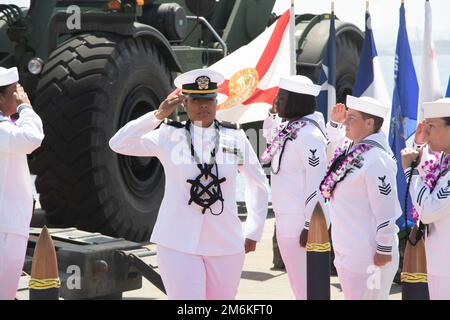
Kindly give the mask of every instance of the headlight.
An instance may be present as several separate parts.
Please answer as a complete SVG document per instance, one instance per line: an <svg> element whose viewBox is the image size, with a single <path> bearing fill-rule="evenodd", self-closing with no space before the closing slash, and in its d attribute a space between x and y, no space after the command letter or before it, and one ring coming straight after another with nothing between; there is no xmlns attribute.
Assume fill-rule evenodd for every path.
<svg viewBox="0 0 450 320"><path fill-rule="evenodd" d="M44 61L41 59L37 57L31 59L28 64L28 70L31 74L35 75L39 75L42 71L44 66Z"/></svg>

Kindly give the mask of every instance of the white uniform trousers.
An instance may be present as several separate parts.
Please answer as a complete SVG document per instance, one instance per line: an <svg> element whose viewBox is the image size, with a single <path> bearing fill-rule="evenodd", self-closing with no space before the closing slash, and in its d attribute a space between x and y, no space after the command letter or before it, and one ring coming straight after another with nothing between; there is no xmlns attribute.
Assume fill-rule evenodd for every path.
<svg viewBox="0 0 450 320"><path fill-rule="evenodd" d="M182 252L158 245L157 248L157 258L159 271L167 293L168 299L173 300L234 300L236 296L244 263L245 256L244 252L235 255L217 256L208 256L194 255Z"/></svg>
<svg viewBox="0 0 450 320"><path fill-rule="evenodd" d="M293 238L285 237L277 232L277 240L281 255L287 271L290 285L295 297L298 300L306 300L307 296L307 283L306 260L306 249L301 247L299 243L299 237Z"/></svg>
<svg viewBox="0 0 450 320"><path fill-rule="evenodd" d="M28 240L25 236L9 233L0 233L0 300L15 300L20 278L23 268Z"/></svg>
<svg viewBox="0 0 450 320"><path fill-rule="evenodd" d="M396 273L398 269L399 263L398 247L396 249L395 245L393 249L392 261L384 266L380 268L373 266L368 266L365 273L359 273L348 269L342 265L336 265L339 281L346 300L389 300L390 290Z"/></svg>
<svg viewBox="0 0 450 320"><path fill-rule="evenodd" d="M450 300L450 277L435 276L435 275L428 274L428 284L429 290L430 300Z"/></svg>
<svg viewBox="0 0 450 320"><path fill-rule="evenodd" d="M276 213L276 231L278 247L287 271L290 285L296 299L299 300L306 300L307 296L307 273L306 268L307 264L306 257L306 249L301 247L299 243L300 238L300 234L303 228L303 224L296 214L290 214Z"/></svg>

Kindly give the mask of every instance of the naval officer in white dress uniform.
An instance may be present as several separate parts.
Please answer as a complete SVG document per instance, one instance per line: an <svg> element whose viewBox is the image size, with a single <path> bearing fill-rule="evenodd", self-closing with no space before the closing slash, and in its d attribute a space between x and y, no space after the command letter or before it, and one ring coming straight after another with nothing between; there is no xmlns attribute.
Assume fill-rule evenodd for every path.
<svg viewBox="0 0 450 320"><path fill-rule="evenodd" d="M347 96L347 112L344 105L340 104L334 107L332 114L333 123L327 125L328 136L331 142L343 141L343 145L337 149L321 186L321 193L329 203L333 244L335 255L334 263L336 267L340 283L346 299L388 299L391 286L399 264L398 242L396 221L401 215L401 208L397 196L396 178L397 166L385 134L380 131L385 117L390 109L373 98Z"/></svg>
<svg viewBox="0 0 450 320"><path fill-rule="evenodd" d="M268 147L261 157L262 161L271 162L271 180L272 202L276 219L276 229L279 248L288 273L289 282L296 299L301 300L306 300L306 251L307 233L313 209L319 201L324 209L324 202L319 192L319 186L326 172L326 148L327 142L324 119L322 114L316 111L316 97L320 92L320 86L315 85L308 77L297 75L281 78L279 85L280 90L274 104L277 110L272 109L263 125L264 133L268 143Z"/></svg>
<svg viewBox="0 0 450 320"><path fill-rule="evenodd" d="M417 168L411 168L413 162L419 157L419 152L408 148L402 151L402 162L406 177L411 180L410 192L412 201L421 221L427 225L428 230L425 241L428 281L430 300L450 300L450 253L449 249L450 241L450 98L445 98L434 102L424 104L425 132L425 138L427 145L422 152L422 160ZM434 161L432 166L423 166L425 161Z"/></svg>
<svg viewBox="0 0 450 320"><path fill-rule="evenodd" d="M151 239L156 244L159 269L169 299L235 299L246 253L255 250L256 242L260 240L267 213L268 191L266 179L255 153L244 132L228 124L220 123L215 120L218 86L225 80L220 73L206 69L198 69L186 73L175 79L175 84L181 91L182 95L173 94L163 101L158 109L130 122L116 133L110 141L110 147L117 153L133 156L156 156L162 163L165 173L165 192ZM239 170L246 179L245 199L248 214L244 233L237 213L236 196L236 178ZM166 120L182 103L186 109L189 119L184 125Z"/></svg>
<svg viewBox="0 0 450 320"><path fill-rule="evenodd" d="M33 110L24 89L18 84L19 78L17 68L6 69L0 67L0 300L11 300L15 298L25 258L26 251L33 206L32 187L27 160L27 155L39 147L44 137L41 119ZM9 116L19 112L19 120L13 121Z"/></svg>

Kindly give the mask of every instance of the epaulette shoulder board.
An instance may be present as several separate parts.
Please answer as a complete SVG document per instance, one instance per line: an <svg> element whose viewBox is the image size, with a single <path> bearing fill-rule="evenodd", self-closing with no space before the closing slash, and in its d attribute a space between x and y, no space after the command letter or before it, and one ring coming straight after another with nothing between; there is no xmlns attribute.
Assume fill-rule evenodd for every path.
<svg viewBox="0 0 450 320"><path fill-rule="evenodd" d="M223 121L219 121L219 125L225 128L233 129L237 130L241 129L241 127L240 123L235 123Z"/></svg>
<svg viewBox="0 0 450 320"><path fill-rule="evenodd" d="M164 121L164 124L178 128L183 128L184 126L184 124L180 122L176 121L166 118Z"/></svg>

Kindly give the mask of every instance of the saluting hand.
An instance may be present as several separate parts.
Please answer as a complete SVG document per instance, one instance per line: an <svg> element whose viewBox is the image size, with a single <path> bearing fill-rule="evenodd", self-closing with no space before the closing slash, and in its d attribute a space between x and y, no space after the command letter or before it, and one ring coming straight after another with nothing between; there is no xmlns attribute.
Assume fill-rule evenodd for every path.
<svg viewBox="0 0 450 320"><path fill-rule="evenodd" d="M347 114L346 107L344 104L340 103L338 103L332 108L331 115L331 120L336 123L342 123L345 121Z"/></svg>
<svg viewBox="0 0 450 320"><path fill-rule="evenodd" d="M21 105L22 104L27 104L31 105L30 101L27 94L24 89L20 84L17 84L15 93L14 94L16 100L17 106Z"/></svg>
<svg viewBox="0 0 450 320"><path fill-rule="evenodd" d="M278 97L275 97L275 98L272 104L271 111L270 111L272 114L277 113L277 101Z"/></svg>
<svg viewBox="0 0 450 320"><path fill-rule="evenodd" d="M427 141L427 137L428 137L426 129L426 125L425 120L420 123L417 126L415 134L414 141L417 144L425 144Z"/></svg>
<svg viewBox="0 0 450 320"><path fill-rule="evenodd" d="M179 94L170 94L160 105L158 109L155 113L156 118L159 120L163 120L168 117L176 110L178 106L180 106L184 103L186 98L183 95Z"/></svg>
<svg viewBox="0 0 450 320"><path fill-rule="evenodd" d="M420 159L422 152L422 150L418 151L417 151L411 148L406 148L401 151L402 163L402 165L404 170L411 167L412 163L418 159Z"/></svg>
<svg viewBox="0 0 450 320"><path fill-rule="evenodd" d="M252 252L256 250L256 243L258 243L254 240L253 240L246 238L245 241L245 253L247 253Z"/></svg>

